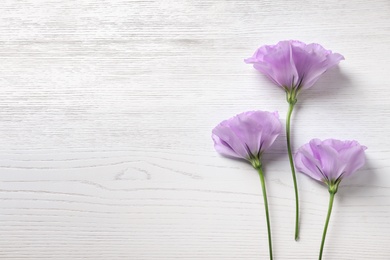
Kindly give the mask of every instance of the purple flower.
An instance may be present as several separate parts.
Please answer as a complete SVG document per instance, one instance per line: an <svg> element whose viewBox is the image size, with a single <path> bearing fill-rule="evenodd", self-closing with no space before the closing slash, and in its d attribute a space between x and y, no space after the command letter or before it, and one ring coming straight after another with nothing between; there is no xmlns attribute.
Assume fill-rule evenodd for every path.
<svg viewBox="0 0 390 260"><path fill-rule="evenodd" d="M327 184L330 195L328 210L323 233L319 255L319 260L322 259L323 252L328 226L332 211L335 194L337 193L339 185L342 179L351 175L359 169L365 164L365 151L367 147L361 145L356 141L342 141L333 139L329 139L322 141L318 139L313 139L308 143L299 148L295 156L295 165L297 170L317 180Z"/></svg>
<svg viewBox="0 0 390 260"><path fill-rule="evenodd" d="M242 113L222 122L212 130L212 138L214 141L214 145L216 150L223 155L230 157L242 158L248 160L257 171L260 178L263 195L267 224L270 259L271 260L273 259L270 221L266 188L264 175L262 167L261 156L264 151L271 146L280 133L282 128L282 126L277 112L251 111Z"/></svg>
<svg viewBox="0 0 390 260"><path fill-rule="evenodd" d="M245 159L250 161L255 158L258 159L264 150L270 147L281 132L282 126L277 112L252 111L248 112L245 112L222 122L213 129L212 134L212 138L214 141L214 145L216 150L223 155L233 157Z"/></svg>
<svg viewBox="0 0 390 260"><path fill-rule="evenodd" d="M365 164L365 151L367 147L361 145L356 141L342 141L333 139L329 139L322 141L318 139L313 139L308 143L299 148L295 156L295 165L297 170L319 181L321 181L329 185L333 185L341 181L342 179L351 175L359 169Z"/></svg>
<svg viewBox="0 0 390 260"><path fill-rule="evenodd" d="M298 90L307 89L313 86L314 84L325 71L339 63L344 57L337 53L332 53L332 51L324 49L321 45L314 43L308 44L298 41L289 40L291 41L281 41L275 45L265 45L261 47L254 53L252 57L244 60L247 63L253 64L254 68L267 76L278 85L287 91L294 89Z"/></svg>

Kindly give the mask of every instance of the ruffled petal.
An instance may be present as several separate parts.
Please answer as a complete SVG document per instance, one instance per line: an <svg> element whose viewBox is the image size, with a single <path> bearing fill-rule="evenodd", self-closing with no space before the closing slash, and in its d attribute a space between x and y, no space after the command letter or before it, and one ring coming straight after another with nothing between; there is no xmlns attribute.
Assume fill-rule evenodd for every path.
<svg viewBox="0 0 390 260"><path fill-rule="evenodd" d="M327 180L327 177L322 173L321 168L321 164L319 160L318 160L314 157L310 148L310 145L306 144L299 149L295 155L294 159L295 163L295 166L297 170L309 176L314 179L319 181L323 181Z"/></svg>
<svg viewBox="0 0 390 260"><path fill-rule="evenodd" d="M281 41L276 45L272 46L270 45L266 45L259 48L251 58L245 59L245 63L250 63L254 65L254 68L258 70L264 74L281 87L286 88L290 88L297 83L298 79L298 73L293 60L291 50L291 46L289 41Z"/></svg>
<svg viewBox="0 0 390 260"><path fill-rule="evenodd" d="M364 151L368 148L366 147L361 145L354 141L351 146L347 149L340 150L339 155L340 160L346 165L345 169L344 170L344 176L347 177L351 175L359 169L364 166L365 162L365 153Z"/></svg>
<svg viewBox="0 0 390 260"><path fill-rule="evenodd" d="M342 174L344 169L344 165L341 165L339 160L337 151L331 146L323 145L322 143L318 144L317 142L310 142L310 147L315 155L315 158L320 161L321 165L321 169L324 175L327 176L328 180L336 179Z"/></svg>
<svg viewBox="0 0 390 260"><path fill-rule="evenodd" d="M229 148L235 153L237 158L249 159L250 155L245 145L231 128L229 122L225 121L215 127L212 132L212 136L214 141L214 145L217 151L224 155L231 156L231 152L228 152Z"/></svg>
<svg viewBox="0 0 390 260"><path fill-rule="evenodd" d="M282 125L279 119L279 116L277 112L272 113L268 112L264 113L266 114L262 114L258 113L254 115L254 119L257 123L256 127L261 134L260 138L258 140L259 143L258 148L259 152L261 153L269 148L274 142L281 132L282 130Z"/></svg>

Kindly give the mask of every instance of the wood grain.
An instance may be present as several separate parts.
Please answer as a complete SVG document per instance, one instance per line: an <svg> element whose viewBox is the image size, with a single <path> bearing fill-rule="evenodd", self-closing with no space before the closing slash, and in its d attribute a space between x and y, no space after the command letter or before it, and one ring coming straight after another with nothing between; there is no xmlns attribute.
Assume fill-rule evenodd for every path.
<svg viewBox="0 0 390 260"><path fill-rule="evenodd" d="M220 121L245 110L278 110L283 120L287 107L283 93L243 61L261 44L272 44L284 39L297 39L308 42L317 42L347 57L339 67L326 73L313 88L302 94L293 121L294 148L313 138L355 139L367 146L367 165L354 176L344 182L337 194L323 259L390 259L390 190L389 87L390 3L386 0L362 1L331 0L325 2L295 1L193 1L3 0L0 6L0 255L0 259L105 259L163 260L182 259L268 259L266 228L259 180L255 172L245 163L222 158L214 152L210 136L211 129ZM286 154L285 139L283 134L264 158L273 236L275 259L317 259L328 199L327 189L303 176L298 176L301 206L301 241L293 241L294 207L292 182Z"/></svg>

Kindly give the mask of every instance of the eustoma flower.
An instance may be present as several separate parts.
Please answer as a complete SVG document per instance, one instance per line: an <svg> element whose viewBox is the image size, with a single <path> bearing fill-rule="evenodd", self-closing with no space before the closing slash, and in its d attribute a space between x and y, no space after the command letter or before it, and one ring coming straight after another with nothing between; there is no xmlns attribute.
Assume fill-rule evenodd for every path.
<svg viewBox="0 0 390 260"><path fill-rule="evenodd" d="M295 161L297 170L313 178L318 181L325 183L328 187L330 198L327 216L323 233L319 257L320 260L322 259L322 254L328 225L332 209L334 197L338 190L341 180L352 175L365 164L365 152L366 147L361 145L356 141L342 141L331 139L321 141L317 139L313 139L308 143L299 148L295 156Z"/></svg>
<svg viewBox="0 0 390 260"><path fill-rule="evenodd" d="M299 220L299 210L298 191L290 141L290 122L293 109L297 101L298 95L301 91L312 87L322 74L330 68L338 64L344 57L338 53L334 53L325 49L320 45L314 43L306 45L305 43L298 41L282 41L274 45L267 45L260 47L252 56L244 61L247 63L253 64L254 68L264 74L285 91L287 95L287 101L289 104L289 108L286 121L286 127L287 145L290 164L294 184L296 205L296 215L295 238L297 241L299 234L299 230L298 226Z"/></svg>
<svg viewBox="0 0 390 260"><path fill-rule="evenodd" d="M264 151L270 147L281 132L282 126L277 113L266 112L262 111L251 111L242 113L234 117L224 121L214 128L212 132L212 138L214 141L215 150L225 156L244 159L251 163L253 167L257 170L261 181L267 224L270 259L273 259L272 251L271 232L267 197L261 158Z"/></svg>

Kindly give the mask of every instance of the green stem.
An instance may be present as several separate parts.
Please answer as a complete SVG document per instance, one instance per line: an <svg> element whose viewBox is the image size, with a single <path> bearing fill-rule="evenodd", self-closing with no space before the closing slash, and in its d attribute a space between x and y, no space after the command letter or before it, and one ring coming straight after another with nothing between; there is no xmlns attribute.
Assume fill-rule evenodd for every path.
<svg viewBox="0 0 390 260"><path fill-rule="evenodd" d="M322 258L323 251L326 235L329 222L332 210L334 198L336 192L331 192L330 190L330 197L328 211L327 216L323 233L322 238L321 246L319 256L319 260L323 259Z"/></svg>
<svg viewBox="0 0 390 260"><path fill-rule="evenodd" d="M290 137L290 125L291 117L293 110L296 100L295 101L295 102L289 102L289 109L287 114L286 125L286 130L287 144L289 160L292 173L293 180L295 193L296 212L295 221L295 240L297 241L299 237L299 207L298 190L296 176L293 158L292 153Z"/></svg>
<svg viewBox="0 0 390 260"><path fill-rule="evenodd" d="M262 188L264 202L266 217L268 233L269 250L270 256L270 260L274 259L273 258L272 249L271 231L269 214L268 203L266 190L264 176L261 164L260 166L256 167L257 170L259 174Z"/></svg>

